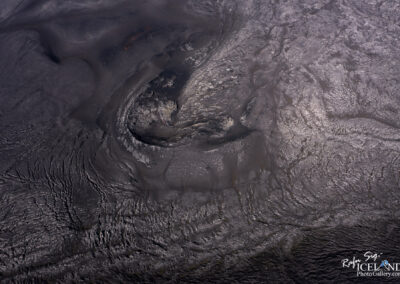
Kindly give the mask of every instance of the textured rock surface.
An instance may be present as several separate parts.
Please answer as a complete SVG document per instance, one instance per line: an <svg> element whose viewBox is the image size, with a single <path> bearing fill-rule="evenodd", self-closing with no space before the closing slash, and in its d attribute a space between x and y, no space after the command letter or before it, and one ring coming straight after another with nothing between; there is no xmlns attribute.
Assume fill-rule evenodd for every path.
<svg viewBox="0 0 400 284"><path fill-rule="evenodd" d="M318 1L237 1L93 0L11 1L0 2L0 278L9 281L45 280L70 281L198 282L251 283L263 282L310 283L357 281L354 271L341 269L341 259L363 251L379 251L399 261L400 143L400 7L397 1L358 0Z"/></svg>

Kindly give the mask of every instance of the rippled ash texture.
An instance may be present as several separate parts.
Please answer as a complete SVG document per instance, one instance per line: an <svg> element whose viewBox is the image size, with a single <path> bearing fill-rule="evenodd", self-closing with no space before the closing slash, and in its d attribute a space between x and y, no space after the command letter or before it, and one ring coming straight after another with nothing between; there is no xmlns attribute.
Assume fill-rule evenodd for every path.
<svg viewBox="0 0 400 284"><path fill-rule="evenodd" d="M400 7L396 1L294 1L168 1L162 0L140 1L60 1L5 1L0 5L0 279L17 280L176 282L297 282L351 281L356 276L340 268L340 260L363 250L378 250L393 258L400 257L398 249L399 189L400 180L399 141Z"/></svg>

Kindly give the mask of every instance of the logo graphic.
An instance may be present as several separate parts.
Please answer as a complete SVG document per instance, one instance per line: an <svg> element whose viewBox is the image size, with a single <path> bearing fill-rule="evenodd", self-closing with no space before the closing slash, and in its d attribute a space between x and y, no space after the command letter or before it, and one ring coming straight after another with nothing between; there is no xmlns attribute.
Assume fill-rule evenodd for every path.
<svg viewBox="0 0 400 284"><path fill-rule="evenodd" d="M389 264L388 260L385 260L381 262L380 268L383 267L384 267L389 270Z"/></svg>
<svg viewBox="0 0 400 284"><path fill-rule="evenodd" d="M387 260L389 259L380 260L382 253L375 253L368 251L363 254L364 259L360 259L355 256L351 259L342 259L342 267L355 270L358 277L369 277L373 276L382 277L400 277L400 263Z"/></svg>

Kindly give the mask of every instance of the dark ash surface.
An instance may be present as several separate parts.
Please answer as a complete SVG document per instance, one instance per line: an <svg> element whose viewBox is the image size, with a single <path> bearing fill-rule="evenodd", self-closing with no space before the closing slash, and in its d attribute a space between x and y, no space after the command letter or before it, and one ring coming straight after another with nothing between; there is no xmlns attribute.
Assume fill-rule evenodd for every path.
<svg viewBox="0 0 400 284"><path fill-rule="evenodd" d="M191 1L59 0L46 1L2 0L0 7L0 279L6 282L99 282L284 283L398 282L398 279L357 278L354 270L341 268L341 260L370 251L382 253L391 261L399 262L400 142L400 5L397 1L359 0L318 1L196 0Z"/></svg>

